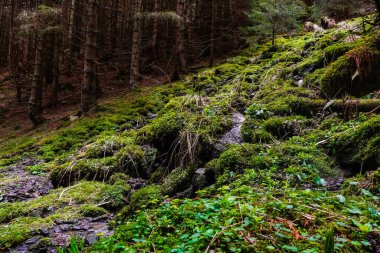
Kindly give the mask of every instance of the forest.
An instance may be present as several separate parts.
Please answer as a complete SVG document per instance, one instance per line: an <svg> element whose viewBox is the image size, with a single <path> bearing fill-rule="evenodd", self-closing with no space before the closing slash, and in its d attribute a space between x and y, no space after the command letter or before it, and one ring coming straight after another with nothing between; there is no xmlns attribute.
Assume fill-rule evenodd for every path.
<svg viewBox="0 0 380 253"><path fill-rule="evenodd" d="M0 0L0 252L14 253L187 252L217 253L221 252L380 253L380 0L59 0Z"/></svg>

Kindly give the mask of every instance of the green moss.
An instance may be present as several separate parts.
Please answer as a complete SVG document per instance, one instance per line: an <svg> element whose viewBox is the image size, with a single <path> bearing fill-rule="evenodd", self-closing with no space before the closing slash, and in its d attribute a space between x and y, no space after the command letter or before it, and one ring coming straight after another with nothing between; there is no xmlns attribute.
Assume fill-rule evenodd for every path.
<svg viewBox="0 0 380 253"><path fill-rule="evenodd" d="M262 126L264 130L268 132L273 136L284 139L285 138L289 138L293 136L301 134L302 130L306 127L308 123L306 119L305 118L300 116L295 116L297 117L273 117L263 122Z"/></svg>
<svg viewBox="0 0 380 253"><path fill-rule="evenodd" d="M329 46L325 48L323 52L324 52L325 56L327 62L331 62L336 60L338 58L343 55L347 52L354 48L359 44L357 43L352 43L342 42L340 43L336 43Z"/></svg>
<svg viewBox="0 0 380 253"><path fill-rule="evenodd" d="M171 195L184 191L190 187L191 185L194 174L194 171L190 168L179 168L174 170L163 180L162 187L161 185L163 194L167 195Z"/></svg>
<svg viewBox="0 0 380 253"><path fill-rule="evenodd" d="M336 156L338 161L348 169L359 170L363 168L373 169L374 166L380 165L380 161L378 161L378 155L380 151L380 138L378 134L380 130L380 116L375 116L358 126L353 126L345 131L335 136L331 148L334 155Z"/></svg>
<svg viewBox="0 0 380 253"><path fill-rule="evenodd" d="M117 136L113 136L109 137L105 137L98 140L94 143L89 145L89 146L85 153L85 156L91 158L102 158L112 156L123 147L129 144L133 144L133 139L129 138L125 138Z"/></svg>
<svg viewBox="0 0 380 253"><path fill-rule="evenodd" d="M261 122L255 119L247 119L243 124L241 131L242 137L244 141L244 142L251 143L269 143L273 141L274 139L272 135L268 132L266 130L262 129Z"/></svg>
<svg viewBox="0 0 380 253"><path fill-rule="evenodd" d="M118 161L115 157L105 157L107 158L91 159L87 159L75 160L56 167L50 172L50 177L54 186L67 186L84 179L87 180L92 180L103 181L107 180L112 174L121 171Z"/></svg>
<svg viewBox="0 0 380 253"><path fill-rule="evenodd" d="M312 144L307 145L303 144L298 144L296 140L291 139L284 143L271 146L267 148L256 144L252 145L246 144L233 146L221 154L219 158L209 163L207 166L213 168L216 172L217 177L219 177L219 183L223 184L235 175L244 173L248 170L269 170L276 172L277 182L283 182L284 176L288 175L295 178L293 184L306 184L310 183L314 184L317 177L317 175L329 177L335 175L339 172L335 167L332 161L323 151L318 149ZM297 175L303 180L296 180Z"/></svg>
<svg viewBox="0 0 380 253"><path fill-rule="evenodd" d="M107 214L107 210L101 207L93 205L89 205L88 204L81 206L79 209L81 214L85 217L96 217L101 216L105 214Z"/></svg>
<svg viewBox="0 0 380 253"><path fill-rule="evenodd" d="M209 95L214 94L224 85L229 82L233 80L238 73L242 70L242 66L235 64L227 63L216 67L203 72L193 78L191 82L194 85L195 91L203 91Z"/></svg>
<svg viewBox="0 0 380 253"><path fill-rule="evenodd" d="M117 218L118 220L122 220L137 211L155 207L160 204L163 200L163 196L161 192L161 187L156 185L152 185L140 189L132 193L131 200L130 198L130 203L126 206L118 213L118 217Z"/></svg>
<svg viewBox="0 0 380 253"><path fill-rule="evenodd" d="M36 198L27 202L0 203L0 235L0 248L8 248L22 242L27 239L40 233L41 229L54 227L54 220L70 220L84 217L86 212L91 210L92 214L102 211L97 205L104 205L105 202L116 203L120 202L120 195L114 194L117 190L117 186L113 186L96 182L81 181L81 182L68 188L61 188L53 190L47 195Z"/></svg>
<svg viewBox="0 0 380 253"><path fill-rule="evenodd" d="M53 225L53 221L50 219L35 218L27 217L21 217L15 221L14 221L6 225L0 225L0 232L2 236L0 238L0 247L6 249L18 244L24 241L30 237L41 229L50 227Z"/></svg>
<svg viewBox="0 0 380 253"><path fill-rule="evenodd" d="M144 150L141 146L135 145L125 147L119 151L116 155L116 159L118 160L120 170L129 175L133 177L147 178L148 174L148 170L150 166L155 162L157 150L152 148L148 147Z"/></svg>
<svg viewBox="0 0 380 253"><path fill-rule="evenodd" d="M44 237L40 239L39 239L37 243L36 243L30 247L30 250L38 252L45 252L49 249L48 248L53 246L53 243L51 238L48 238Z"/></svg>
<svg viewBox="0 0 380 253"><path fill-rule="evenodd" d="M329 98L333 98L337 96L341 96L347 92L348 88L351 84L353 75L355 70L354 69L354 62L349 56L345 55L340 57L334 62L329 66L324 74L321 78L321 89Z"/></svg>
<svg viewBox="0 0 380 253"><path fill-rule="evenodd" d="M377 50L373 48L371 44L365 44L348 51L345 55L340 57L328 67L321 79L321 88L325 95L331 98L331 97L342 96L346 94L355 95L359 95L369 91L374 88L373 83L378 80L378 70L380 54Z"/></svg>
<svg viewBox="0 0 380 253"><path fill-rule="evenodd" d="M317 45L318 43L318 48L320 49L324 49L333 43L333 36L329 34L328 34L324 36L318 41Z"/></svg>

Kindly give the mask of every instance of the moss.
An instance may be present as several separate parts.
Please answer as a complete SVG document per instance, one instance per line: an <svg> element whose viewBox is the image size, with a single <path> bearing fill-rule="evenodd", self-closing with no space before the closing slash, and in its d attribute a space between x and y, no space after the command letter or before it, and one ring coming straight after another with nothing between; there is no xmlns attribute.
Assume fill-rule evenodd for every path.
<svg viewBox="0 0 380 253"><path fill-rule="evenodd" d="M2 236L0 238L0 248L8 249L15 245L19 244L29 238L35 233L37 233L40 229L50 227L53 223L51 219L34 218L28 217L22 217L15 221L10 223L6 225L0 225L0 232Z"/></svg>
<svg viewBox="0 0 380 253"><path fill-rule="evenodd" d="M305 74L314 72L316 70L321 68L325 66L324 56L322 51L315 51L311 54L305 59L297 64L294 71L292 72L296 75L305 75Z"/></svg>
<svg viewBox="0 0 380 253"><path fill-rule="evenodd" d="M166 113L155 119L148 125L139 130L139 137L141 142L146 142L151 143L161 150L168 150L172 144L174 140L178 137L180 131L184 128L185 116L184 114L170 111L171 112Z"/></svg>
<svg viewBox="0 0 380 253"><path fill-rule="evenodd" d="M215 170L217 178L225 173L241 173L247 168L251 166L250 160L250 156L255 153L261 149L256 145L245 144L241 145L233 145L221 154L219 158L214 160L210 162L206 165L207 168Z"/></svg>
<svg viewBox="0 0 380 253"><path fill-rule="evenodd" d="M122 220L137 211L155 207L160 204L163 200L163 196L161 191L161 187L156 185L152 185L145 187L133 192L130 201L130 203L126 206L119 212L117 216L117 220Z"/></svg>
<svg viewBox="0 0 380 253"><path fill-rule="evenodd" d="M262 92L259 97L260 101L264 107L274 115L279 115L284 116L291 115L297 109L303 106L303 100L306 99L315 97L314 92L303 87L295 87L290 84L285 83L281 86L266 87Z"/></svg>
<svg viewBox="0 0 380 253"><path fill-rule="evenodd" d="M58 186L67 186L84 179L89 180L106 181L113 173L120 172L121 168L119 167L118 160L114 157L105 157L107 158L91 159L83 159L78 161L74 160L65 164L58 166L51 171L50 175L53 185Z"/></svg>
<svg viewBox="0 0 380 253"><path fill-rule="evenodd" d="M324 51L325 58L327 62L331 62L335 61L338 58L357 46L357 43L353 43L341 42L340 43L336 43L325 48Z"/></svg>
<svg viewBox="0 0 380 253"><path fill-rule="evenodd" d="M303 83L306 86L319 87L320 83L321 83L321 79L324 74L326 70L326 68L320 68L322 69L318 69L311 73L305 75Z"/></svg>
<svg viewBox="0 0 380 253"><path fill-rule="evenodd" d="M367 169L373 169L374 166L379 166L380 162L378 156L380 149L380 138L378 134L380 130L380 116L375 116L359 126L354 127L336 135L331 148L332 152L337 158L338 162L342 164L346 168L354 171L358 171L362 168Z"/></svg>
<svg viewBox="0 0 380 253"><path fill-rule="evenodd" d="M318 41L317 45L318 43L318 48L320 49L324 49L333 43L333 36L329 34L328 34L324 36Z"/></svg>
<svg viewBox="0 0 380 253"><path fill-rule="evenodd" d="M53 246L53 243L51 238L48 238L44 237L40 239L39 238L38 242L31 246L29 249L34 252L44 252L48 251L49 248Z"/></svg>
<svg viewBox="0 0 380 253"><path fill-rule="evenodd" d="M112 156L123 147L134 142L132 138L125 138L117 136L112 136L110 137L105 137L98 140L94 143L89 145L89 146L85 153L85 156L91 158L100 158Z"/></svg>
<svg viewBox="0 0 380 253"><path fill-rule="evenodd" d="M273 137L270 133L263 129L261 125L259 125L257 120L255 119L247 119L243 124L241 131L242 137L244 141L244 142L251 143L268 143L272 142L274 138Z"/></svg>
<svg viewBox="0 0 380 253"><path fill-rule="evenodd" d="M89 205L88 204L81 206L79 209L81 214L85 217L96 217L101 216L108 213L107 210L101 207L93 205Z"/></svg>
<svg viewBox="0 0 380 253"><path fill-rule="evenodd" d="M125 147L119 151L116 155L116 159L118 160L120 169L125 173L133 177L147 178L148 174L149 167L154 163L156 156L156 150L152 148L148 147L144 148L140 146L135 145Z"/></svg>
<svg viewBox="0 0 380 253"><path fill-rule="evenodd" d="M125 174L126 173L119 173L121 172L113 174L110 178L109 181L110 184L114 184L119 181L122 181L127 182L130 178L130 176Z"/></svg>
<svg viewBox="0 0 380 253"><path fill-rule="evenodd" d="M190 187L193 179L194 173L194 171L190 168L180 168L173 170L163 181L162 186L161 184L163 194L172 196L173 195L180 192L184 191Z"/></svg>
<svg viewBox="0 0 380 253"><path fill-rule="evenodd" d="M47 195L36 198L26 202L0 203L0 235L0 248L8 248L20 243L33 236L40 234L41 230L53 227L55 220L70 220L84 217L82 211L91 206L93 207L102 203L105 201L114 203L119 201L119 196L108 194L115 191L115 186L108 185L103 183L83 181L68 188L61 188L53 190Z"/></svg>
<svg viewBox="0 0 380 253"><path fill-rule="evenodd" d="M297 117L273 117L263 122L262 126L264 130L268 132L273 136L283 139L285 138L289 138L293 136L301 134L302 130L306 127L308 123L305 118L300 116L295 116Z"/></svg>
<svg viewBox="0 0 380 253"><path fill-rule="evenodd" d="M220 183L222 184L229 180L228 178L238 174L243 174L247 171L252 170L270 170L275 171L278 178L277 182L282 182L285 175L294 176L303 174L301 181L294 178L293 183L297 185L308 184L314 184L317 175L328 177L335 175L339 173L331 159L323 151L318 149L314 144L297 143L296 139L290 139L289 141L279 144L274 144L266 148L261 145L253 144L234 145L221 154L219 158L210 162L207 167L215 170Z"/></svg>
<svg viewBox="0 0 380 253"><path fill-rule="evenodd" d="M345 55L340 57L334 62L329 66L324 74L321 78L321 88L324 94L330 98L333 98L337 96L341 96L346 93L348 89L351 85L352 79L354 72L354 62L349 56Z"/></svg>
<svg viewBox="0 0 380 253"><path fill-rule="evenodd" d="M338 96L342 96L346 94L355 95L359 95L367 92L374 88L373 83L378 80L378 70L380 55L378 52L369 46L365 45L352 49L343 56L340 57L328 67L321 79L321 88L325 95L331 98Z"/></svg>
<svg viewBox="0 0 380 253"><path fill-rule="evenodd" d="M203 91L209 95L215 94L222 86L234 79L237 74L241 71L242 67L241 65L227 63L216 67L203 72L197 76L194 76L191 82L192 82L196 91Z"/></svg>

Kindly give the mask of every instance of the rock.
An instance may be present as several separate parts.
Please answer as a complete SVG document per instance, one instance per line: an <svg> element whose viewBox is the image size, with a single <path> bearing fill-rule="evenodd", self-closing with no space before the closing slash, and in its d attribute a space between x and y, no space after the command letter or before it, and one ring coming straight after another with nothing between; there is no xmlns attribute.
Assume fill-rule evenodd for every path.
<svg viewBox="0 0 380 253"><path fill-rule="evenodd" d="M246 120L244 115L240 113L236 112L237 113L234 113L232 118L233 124L233 126L231 130L226 133L225 134L215 146L216 150L221 151L223 151L227 145L232 144L239 144L243 142L241 131L242 126L245 121Z"/></svg>
<svg viewBox="0 0 380 253"><path fill-rule="evenodd" d="M86 236L86 243L90 244L90 245L95 243L97 240L97 235L93 233Z"/></svg>
<svg viewBox="0 0 380 253"><path fill-rule="evenodd" d="M198 169L197 169L195 173L200 175L205 174L206 170L205 168L200 168Z"/></svg>
<svg viewBox="0 0 380 253"><path fill-rule="evenodd" d="M77 120L80 118L77 116L70 116L70 121L72 122Z"/></svg>
<svg viewBox="0 0 380 253"><path fill-rule="evenodd" d="M316 24L315 24L311 22L305 22L304 25L304 31L307 32L315 32L320 33L324 32L324 29Z"/></svg>
<svg viewBox="0 0 380 253"><path fill-rule="evenodd" d="M149 113L147 114L148 118L149 119L151 120L157 117L157 114Z"/></svg>
<svg viewBox="0 0 380 253"><path fill-rule="evenodd" d="M37 237L33 237L29 239L26 241L25 240L25 244L28 244L29 245L37 243L41 238L40 236L35 236Z"/></svg>

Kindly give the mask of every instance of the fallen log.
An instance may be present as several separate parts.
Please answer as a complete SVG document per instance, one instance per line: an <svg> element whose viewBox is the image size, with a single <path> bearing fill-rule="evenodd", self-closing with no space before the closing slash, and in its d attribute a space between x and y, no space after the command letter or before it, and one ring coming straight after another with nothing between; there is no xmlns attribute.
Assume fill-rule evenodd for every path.
<svg viewBox="0 0 380 253"><path fill-rule="evenodd" d="M375 113L380 113L380 99L356 99L346 100L340 99L336 100L312 99L301 99L296 103L294 104L293 109L296 112L302 114L309 114L307 115L314 114L320 112L326 111L330 111L338 113L342 113L346 116L359 113L359 112L363 112L368 113L368 112Z"/></svg>

